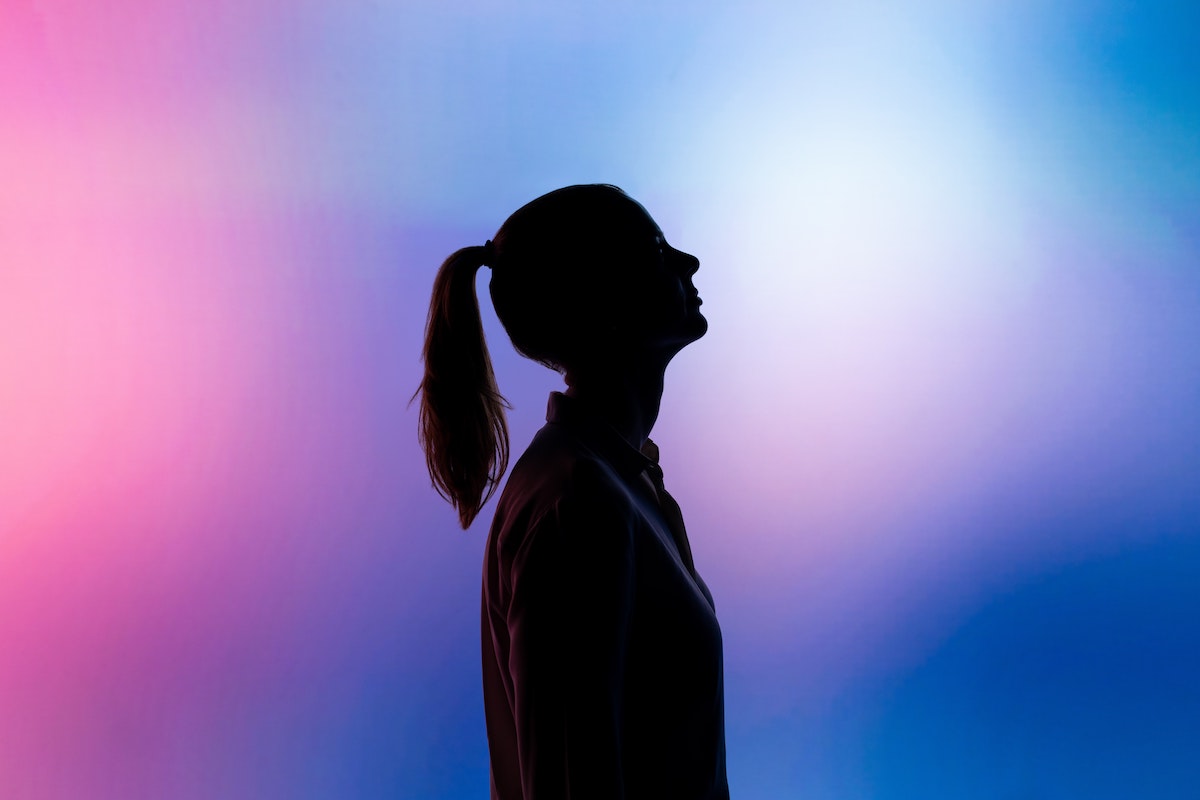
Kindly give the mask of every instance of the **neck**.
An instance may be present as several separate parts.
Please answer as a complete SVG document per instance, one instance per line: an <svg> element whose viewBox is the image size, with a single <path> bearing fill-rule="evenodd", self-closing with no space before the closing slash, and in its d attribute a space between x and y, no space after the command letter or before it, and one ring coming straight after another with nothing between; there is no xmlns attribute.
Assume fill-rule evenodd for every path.
<svg viewBox="0 0 1200 800"><path fill-rule="evenodd" d="M587 405L589 409L603 419L634 447L640 449L653 427L659 413L664 384L665 365L647 365L631 369L627 364L619 368L594 368L566 375L568 387L565 393Z"/></svg>

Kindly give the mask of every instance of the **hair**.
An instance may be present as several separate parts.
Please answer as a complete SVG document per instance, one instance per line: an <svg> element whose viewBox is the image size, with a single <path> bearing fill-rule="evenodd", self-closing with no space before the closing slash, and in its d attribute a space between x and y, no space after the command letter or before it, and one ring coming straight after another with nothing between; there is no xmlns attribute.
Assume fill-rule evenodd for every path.
<svg viewBox="0 0 1200 800"><path fill-rule="evenodd" d="M446 258L435 277L423 348L424 376L420 386L419 436L434 489L455 507L465 530L496 490L509 462L509 442L505 408L512 408L498 390L484 334L475 287L476 274L482 265L493 267L489 290L497 316L518 353L562 373L601 345L596 333L614 298L614 281L594 280L595 276L621 263L620 253L627 240L611 234L613 225L637 206L622 190L607 184L569 186L539 197L511 214L488 245L462 248Z"/></svg>
<svg viewBox="0 0 1200 800"><path fill-rule="evenodd" d="M495 490L507 466L509 455L508 431L504 410L508 405L498 389L487 347L475 290L475 277L487 254L486 247L466 247L455 252L444 261L435 278L423 349L424 376L420 386L419 439L425 452L427 468L436 491L457 509L462 527L466 529Z"/></svg>

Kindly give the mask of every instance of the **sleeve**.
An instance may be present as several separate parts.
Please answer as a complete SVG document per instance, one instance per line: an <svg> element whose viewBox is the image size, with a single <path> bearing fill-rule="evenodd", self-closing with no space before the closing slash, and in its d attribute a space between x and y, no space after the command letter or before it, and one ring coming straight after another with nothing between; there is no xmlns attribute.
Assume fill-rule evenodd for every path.
<svg viewBox="0 0 1200 800"><path fill-rule="evenodd" d="M575 475L562 499L532 529L513 559L508 624L511 646L508 668L513 681L515 718L522 783L526 800L550 800L624 797L621 756L623 681L633 593L633 520L628 506L599 475Z"/></svg>

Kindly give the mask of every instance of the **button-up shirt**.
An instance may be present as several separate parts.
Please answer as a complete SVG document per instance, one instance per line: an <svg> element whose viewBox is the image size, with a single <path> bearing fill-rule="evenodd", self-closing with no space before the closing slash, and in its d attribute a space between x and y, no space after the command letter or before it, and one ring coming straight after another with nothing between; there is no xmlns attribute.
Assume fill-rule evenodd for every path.
<svg viewBox="0 0 1200 800"><path fill-rule="evenodd" d="M652 484L643 473L652 462L574 398L552 393L546 423L513 468L497 507L484 559L482 621L484 703L491 760L491 793L495 800L635 799L712 800L728 798L724 746L722 642L711 593L697 574L686 567Z"/></svg>

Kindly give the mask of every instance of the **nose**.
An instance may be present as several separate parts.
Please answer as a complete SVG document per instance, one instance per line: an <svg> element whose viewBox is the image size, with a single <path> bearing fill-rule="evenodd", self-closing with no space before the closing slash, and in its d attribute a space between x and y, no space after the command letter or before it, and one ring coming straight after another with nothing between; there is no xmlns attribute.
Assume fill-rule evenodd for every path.
<svg viewBox="0 0 1200 800"><path fill-rule="evenodd" d="M673 249L673 254L677 269L685 276L690 276L694 274L698 271L700 263L697 257L685 252Z"/></svg>

